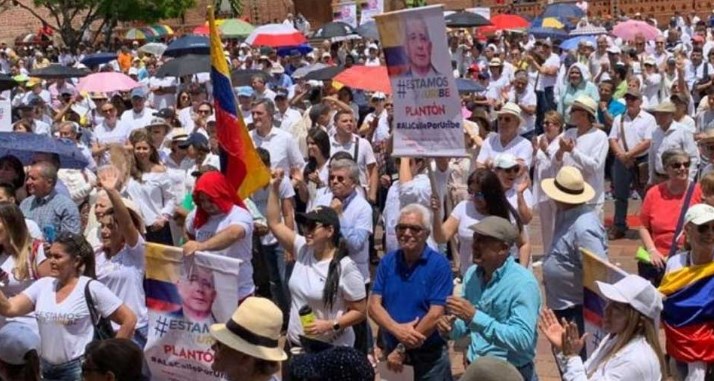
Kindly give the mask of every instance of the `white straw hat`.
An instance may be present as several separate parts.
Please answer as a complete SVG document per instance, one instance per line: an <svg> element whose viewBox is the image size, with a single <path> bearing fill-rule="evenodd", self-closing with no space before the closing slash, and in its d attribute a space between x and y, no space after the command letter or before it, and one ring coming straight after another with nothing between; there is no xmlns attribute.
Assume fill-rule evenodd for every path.
<svg viewBox="0 0 714 381"><path fill-rule="evenodd" d="M577 168L570 166L564 166L558 172L555 178L545 179L541 181L541 187L548 197L554 200L569 204L581 204L589 201L594 197L595 193L594 189L589 184L585 182L581 173Z"/></svg>

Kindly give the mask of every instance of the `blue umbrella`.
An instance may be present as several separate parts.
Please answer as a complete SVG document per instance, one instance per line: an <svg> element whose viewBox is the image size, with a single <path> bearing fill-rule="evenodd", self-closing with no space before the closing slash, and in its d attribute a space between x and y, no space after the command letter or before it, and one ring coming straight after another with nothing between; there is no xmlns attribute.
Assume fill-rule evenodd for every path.
<svg viewBox="0 0 714 381"><path fill-rule="evenodd" d="M303 44L298 46L293 46L281 47L277 49L277 55L282 57L286 56L290 56L297 53L304 55L313 51L313 48L308 44Z"/></svg>
<svg viewBox="0 0 714 381"><path fill-rule="evenodd" d="M533 35L535 38L542 39L549 38L552 40L558 39L561 40L567 38L568 34L566 31L558 29L550 28L536 27L532 27L528 29L528 33Z"/></svg>
<svg viewBox="0 0 714 381"><path fill-rule="evenodd" d="M487 89L480 84L470 79L462 78L456 78L456 86L459 93L472 93L484 91Z"/></svg>
<svg viewBox="0 0 714 381"><path fill-rule="evenodd" d="M176 40L170 43L162 56L177 57L188 54L205 55L210 55L210 42L207 36L187 35Z"/></svg>
<svg viewBox="0 0 714 381"><path fill-rule="evenodd" d="M66 139L59 139L43 134L11 132L0 132L0 156L11 155L15 156L25 165L29 165L32 163L34 154L39 152L59 154L61 168L66 169L83 169L88 165L88 161L79 149L76 143Z"/></svg>
<svg viewBox="0 0 714 381"><path fill-rule="evenodd" d="M561 49L566 50L571 50L576 49L581 41L591 41L595 46L596 42L597 36L587 35L579 36L570 38L566 40L560 45Z"/></svg>
<svg viewBox="0 0 714 381"><path fill-rule="evenodd" d="M562 21L567 21L571 19L581 19L586 16L584 11L578 7L574 4L570 3L554 3L546 6L545 10L541 13L540 17L544 18L549 17L555 17Z"/></svg>
<svg viewBox="0 0 714 381"><path fill-rule="evenodd" d="M117 59L117 53L101 52L102 53L91 54L84 57L80 62L82 64L88 67L96 66L110 62Z"/></svg>

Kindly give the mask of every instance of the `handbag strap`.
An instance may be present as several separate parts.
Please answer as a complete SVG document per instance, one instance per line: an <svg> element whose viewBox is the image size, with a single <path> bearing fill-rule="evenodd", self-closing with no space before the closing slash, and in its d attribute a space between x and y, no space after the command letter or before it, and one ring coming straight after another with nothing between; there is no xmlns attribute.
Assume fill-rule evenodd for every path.
<svg viewBox="0 0 714 381"><path fill-rule="evenodd" d="M624 148L626 152L629 152L628 144L627 144L625 132L624 127L624 119L627 114L626 112L620 115L621 119L619 124L620 134L622 137L623 148Z"/></svg>
<svg viewBox="0 0 714 381"><path fill-rule="evenodd" d="M668 255L668 259L669 258L676 254L677 248L677 240L680 233L683 227L685 214L687 210L692 197L694 189L696 185L696 177L689 185L680 211L677 224L672 241Z"/></svg>
<svg viewBox="0 0 714 381"><path fill-rule="evenodd" d="M96 309L96 307L91 294L90 285L93 280L90 279L87 283L84 291L86 303L89 311L92 322L92 326L97 330L97 325L100 319L99 314Z"/></svg>

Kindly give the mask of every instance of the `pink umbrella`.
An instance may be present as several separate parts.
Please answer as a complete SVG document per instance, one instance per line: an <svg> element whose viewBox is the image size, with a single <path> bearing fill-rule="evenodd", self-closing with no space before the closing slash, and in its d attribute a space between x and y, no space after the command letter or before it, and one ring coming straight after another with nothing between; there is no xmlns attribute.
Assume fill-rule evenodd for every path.
<svg viewBox="0 0 714 381"><path fill-rule="evenodd" d="M267 24L255 28L246 39L245 42L252 46L267 46L272 47L295 46L308 42L303 34L291 26L280 24Z"/></svg>
<svg viewBox="0 0 714 381"><path fill-rule="evenodd" d="M659 34L659 30L655 27L650 25L645 22L636 20L629 20L617 24L613 29L612 34L617 37L621 38L625 41L633 41L636 35L641 34L648 40L654 40Z"/></svg>
<svg viewBox="0 0 714 381"><path fill-rule="evenodd" d="M80 80L77 87L78 91L97 92L128 91L137 87L141 86L141 84L124 74L116 72L101 72L88 75Z"/></svg>

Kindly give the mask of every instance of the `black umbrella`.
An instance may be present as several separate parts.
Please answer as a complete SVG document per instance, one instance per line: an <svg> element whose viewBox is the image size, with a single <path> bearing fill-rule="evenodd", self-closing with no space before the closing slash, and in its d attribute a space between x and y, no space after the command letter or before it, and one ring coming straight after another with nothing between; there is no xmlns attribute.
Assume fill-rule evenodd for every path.
<svg viewBox="0 0 714 381"><path fill-rule="evenodd" d="M380 38L377 26L375 20L371 20L359 26L356 30L358 34L367 39L375 40L379 40Z"/></svg>
<svg viewBox="0 0 714 381"><path fill-rule="evenodd" d="M316 70L309 73L305 75L304 80L329 80L333 78L346 69L342 66L330 66L325 68Z"/></svg>
<svg viewBox="0 0 714 381"><path fill-rule="evenodd" d="M187 35L176 40L170 43L162 56L173 57L177 57L190 54L197 54L210 55L210 42L207 36Z"/></svg>
<svg viewBox="0 0 714 381"><path fill-rule="evenodd" d="M88 70L65 66L58 64L51 64L44 68L34 70L27 75L33 77L45 79L60 79L77 78L86 76L91 73Z"/></svg>
<svg viewBox="0 0 714 381"><path fill-rule="evenodd" d="M11 77L5 74L0 74L0 91L10 90L19 85L20 84Z"/></svg>
<svg viewBox="0 0 714 381"><path fill-rule="evenodd" d="M484 86L472 80L463 78L458 78L454 81L456 82L457 89L460 94L480 92L487 90Z"/></svg>
<svg viewBox="0 0 714 381"><path fill-rule="evenodd" d="M80 62L81 63L89 67L97 66L103 64L110 62L117 59L117 53L101 52L102 53L91 54L84 57Z"/></svg>
<svg viewBox="0 0 714 381"><path fill-rule="evenodd" d="M169 60L160 67L157 72L156 77L161 78L171 76L176 77L180 77L199 73L210 72L211 66L211 57L208 55L197 55L192 54L183 56Z"/></svg>
<svg viewBox="0 0 714 381"><path fill-rule="evenodd" d="M326 24L316 30L312 37L314 39L328 39L334 42L350 39L357 39L361 38L352 26L343 22L338 21L334 21Z"/></svg>
<svg viewBox="0 0 714 381"><path fill-rule="evenodd" d="M484 17L475 13L470 12L466 11L460 11L450 15L445 18L446 22L446 26L454 28L463 28L485 26L492 25L490 21Z"/></svg>
<svg viewBox="0 0 714 381"><path fill-rule="evenodd" d="M251 86L252 78L255 76L261 76L266 82L270 80L270 76L267 72L260 70L252 70L235 70L231 72L231 81L233 86Z"/></svg>

